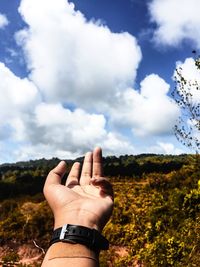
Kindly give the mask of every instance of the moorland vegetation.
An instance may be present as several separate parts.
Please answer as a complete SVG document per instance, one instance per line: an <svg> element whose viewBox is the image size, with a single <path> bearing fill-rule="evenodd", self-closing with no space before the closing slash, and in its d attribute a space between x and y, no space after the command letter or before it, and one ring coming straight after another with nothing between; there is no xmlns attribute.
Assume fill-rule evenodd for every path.
<svg viewBox="0 0 200 267"><path fill-rule="evenodd" d="M109 177L114 187L115 197L115 206L112 217L104 230L104 234L110 241L110 250L101 253L100 266L105 267L139 266L152 267L160 266L164 267L173 266L200 266L200 170L197 155L188 155L170 156L148 154L134 156L128 155L117 157L112 156L104 158L104 166L105 176ZM29 266L40 266L43 255L41 248L45 250L48 248L53 222L52 215L42 193L43 185L48 172L60 161L56 157L51 160L40 160L0 165L0 232L1 258L2 266L28 266L19 261L25 256L19 252L21 247L28 247L42 256ZM73 162L67 159L68 173ZM82 157L77 160L82 161Z"/></svg>

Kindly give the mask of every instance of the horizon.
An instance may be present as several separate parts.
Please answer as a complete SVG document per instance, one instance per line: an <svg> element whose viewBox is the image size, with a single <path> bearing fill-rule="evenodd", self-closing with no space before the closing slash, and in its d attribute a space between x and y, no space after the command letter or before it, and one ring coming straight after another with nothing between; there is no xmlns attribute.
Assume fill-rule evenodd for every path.
<svg viewBox="0 0 200 267"><path fill-rule="evenodd" d="M128 156L126 157L131 157L131 156L135 157L142 156L153 156L151 157L157 156L170 157L170 156L174 157L185 156L195 156L195 154L191 153L173 154L165 154L147 153L141 153L139 154L122 154L117 156L113 154L114 155L111 155L103 156L103 160L104 159L111 157L115 157L118 158ZM68 161L74 161L79 160L84 158L84 155L81 155L76 158L72 159L73 158L65 158L67 159L55 157L49 158L42 158L30 159L23 161L10 162L6 162L0 163L0 168L3 165L9 165L21 163L26 163L32 161L37 161L44 160L49 161L54 160L58 160L63 161L61 160Z"/></svg>

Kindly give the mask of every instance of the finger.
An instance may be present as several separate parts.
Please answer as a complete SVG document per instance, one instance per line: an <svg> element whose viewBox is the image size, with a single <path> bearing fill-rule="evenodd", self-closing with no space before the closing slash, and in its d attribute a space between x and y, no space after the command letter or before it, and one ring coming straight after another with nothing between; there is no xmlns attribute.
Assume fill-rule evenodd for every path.
<svg viewBox="0 0 200 267"><path fill-rule="evenodd" d="M103 173L102 175L102 151L100 147L96 147L94 150L93 155L93 166L92 177L102 177Z"/></svg>
<svg viewBox="0 0 200 267"><path fill-rule="evenodd" d="M80 180L80 184L83 185L89 184L91 178L92 172L92 152L87 152L84 159L81 175Z"/></svg>
<svg viewBox="0 0 200 267"><path fill-rule="evenodd" d="M109 196L113 201L114 199L114 193L112 185L106 178L100 177L102 178L92 178L91 181L92 185L97 186L99 186L101 189L101 194L104 196Z"/></svg>
<svg viewBox="0 0 200 267"><path fill-rule="evenodd" d="M79 162L75 162L73 165L69 174L66 181L66 186L77 185L79 183L78 178L79 180L80 168L80 164Z"/></svg>
<svg viewBox="0 0 200 267"><path fill-rule="evenodd" d="M64 175L66 171L66 163L63 161L61 161L55 168L50 171L48 175L46 180L45 185L46 186L53 184L61 184L61 180Z"/></svg>

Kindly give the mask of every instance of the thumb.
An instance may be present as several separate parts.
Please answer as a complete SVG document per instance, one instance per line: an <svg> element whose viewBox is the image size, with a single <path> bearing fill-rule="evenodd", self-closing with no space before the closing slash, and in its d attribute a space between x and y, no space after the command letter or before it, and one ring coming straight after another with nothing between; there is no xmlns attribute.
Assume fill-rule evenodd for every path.
<svg viewBox="0 0 200 267"><path fill-rule="evenodd" d="M61 180L64 175L66 171L66 163L63 161L61 161L55 168L50 171L48 175L45 183L45 187L52 184L61 184Z"/></svg>
<svg viewBox="0 0 200 267"><path fill-rule="evenodd" d="M107 179L103 177L97 178L93 177L91 180L92 185L97 186L99 186L101 189L101 193L102 195L106 195L110 197L113 201L114 199L114 195L113 188L111 184Z"/></svg>

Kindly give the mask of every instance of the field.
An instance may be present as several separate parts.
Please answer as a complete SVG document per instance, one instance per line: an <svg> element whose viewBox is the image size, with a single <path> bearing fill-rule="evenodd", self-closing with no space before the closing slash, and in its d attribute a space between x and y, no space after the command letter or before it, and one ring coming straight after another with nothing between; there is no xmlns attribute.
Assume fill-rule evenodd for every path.
<svg viewBox="0 0 200 267"><path fill-rule="evenodd" d="M136 156L109 157L104 159L105 174L109 177L113 185L115 194L115 205L112 217L103 232L110 241L110 250L100 254L100 267L137 266L151 267L162 266L200 266L200 174L198 158L190 155L173 156L142 155ZM0 199L0 241L1 245L0 254L2 266L40 266L45 251L48 246L53 222L51 213L41 192L45 178L49 170L57 163L59 159L53 159L49 161L43 159L41 160L0 166ZM67 161L69 170L73 161Z"/></svg>

